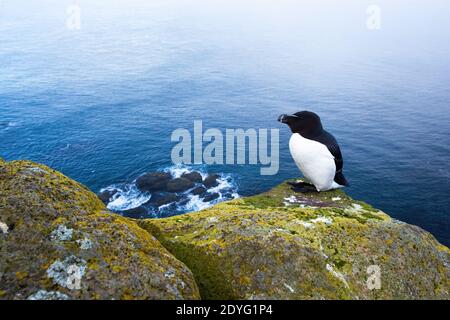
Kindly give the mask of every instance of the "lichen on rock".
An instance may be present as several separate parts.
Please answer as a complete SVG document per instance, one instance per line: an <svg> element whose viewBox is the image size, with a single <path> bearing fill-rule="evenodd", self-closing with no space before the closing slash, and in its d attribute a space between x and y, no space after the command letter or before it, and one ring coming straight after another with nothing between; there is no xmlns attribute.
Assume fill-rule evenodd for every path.
<svg viewBox="0 0 450 320"><path fill-rule="evenodd" d="M162 219L149 219L138 221L139 225L155 235L163 245L192 270L204 299L449 299L449 249L437 242L431 234L417 227L400 222L362 202L353 200L341 190L319 193L298 194L292 191L288 184L284 183L268 192L260 195L225 202L200 212ZM377 290L368 285L374 265L379 267L381 286Z"/></svg>
<svg viewBox="0 0 450 320"><path fill-rule="evenodd" d="M98 197L84 186L45 166L27 161L1 162L0 163L0 220L8 229L2 227L0 234L0 299L178 299L199 299L198 288L190 270L166 250L155 238L132 221L108 211ZM166 277L167 270L171 270L172 277Z"/></svg>
<svg viewBox="0 0 450 320"><path fill-rule="evenodd" d="M69 289L74 289L78 290L81 289L81 280L84 275L86 271L86 261L80 258L74 256L70 256L63 260L65 261L56 260L47 270L47 276L53 280L57 284L62 287L65 287Z"/></svg>
<svg viewBox="0 0 450 320"><path fill-rule="evenodd" d="M80 248L80 249L87 250L91 249L93 245L91 240L89 238L85 237L85 238L77 240L76 242L79 244Z"/></svg>
<svg viewBox="0 0 450 320"><path fill-rule="evenodd" d="M6 162L0 159L0 299L196 299L200 298L209 299L450 299L450 250L437 242L433 236L420 228L396 220L363 202L355 201L340 190L318 193L299 194L292 191L286 182L266 193L221 203L203 211L161 219L132 220L108 211L101 200L84 186L45 166L27 161Z"/></svg>
<svg viewBox="0 0 450 320"><path fill-rule="evenodd" d="M31 295L26 299L29 300L67 300L71 299L68 296L57 291L51 291L49 292L45 290L39 290L39 291Z"/></svg>
<svg viewBox="0 0 450 320"><path fill-rule="evenodd" d="M51 233L50 238L55 241L67 241L72 239L73 229L67 228L65 225L61 224Z"/></svg>
<svg viewBox="0 0 450 320"><path fill-rule="evenodd" d="M6 234L8 233L9 228L7 224L2 222L0 222L0 229L1 233Z"/></svg>

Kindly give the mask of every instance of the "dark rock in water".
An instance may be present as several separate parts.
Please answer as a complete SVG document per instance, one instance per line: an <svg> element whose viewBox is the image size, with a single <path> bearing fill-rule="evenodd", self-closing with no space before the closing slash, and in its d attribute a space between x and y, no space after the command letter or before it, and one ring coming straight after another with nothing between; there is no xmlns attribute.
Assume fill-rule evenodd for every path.
<svg viewBox="0 0 450 320"><path fill-rule="evenodd" d="M171 176L169 173L161 172L153 172L151 173L147 173L137 178L136 182L136 186L142 191L146 191L165 190L167 183L171 178Z"/></svg>
<svg viewBox="0 0 450 320"><path fill-rule="evenodd" d="M201 186L195 188L190 192L194 195L199 195L203 194L207 191L205 187Z"/></svg>
<svg viewBox="0 0 450 320"><path fill-rule="evenodd" d="M179 206L183 206L187 204L188 202L189 204L190 199L188 198L183 198L176 204Z"/></svg>
<svg viewBox="0 0 450 320"><path fill-rule="evenodd" d="M214 187L218 185L218 183L217 179L221 177L217 174L210 174L203 182L204 186L208 188Z"/></svg>
<svg viewBox="0 0 450 320"><path fill-rule="evenodd" d="M203 179L200 173L195 171L192 172L183 174L181 177L182 178L184 178L196 183L201 183Z"/></svg>
<svg viewBox="0 0 450 320"><path fill-rule="evenodd" d="M154 193L151 198L147 203L158 207L169 203L178 201L181 197L173 193Z"/></svg>
<svg viewBox="0 0 450 320"><path fill-rule="evenodd" d="M144 216L147 215L148 212L146 208L142 206L139 206L139 207L127 210L122 211L123 215L127 217L135 218L139 218Z"/></svg>
<svg viewBox="0 0 450 320"><path fill-rule="evenodd" d="M209 202L214 200L220 197L221 196L217 193L209 193L203 198L203 202Z"/></svg>
<svg viewBox="0 0 450 320"><path fill-rule="evenodd" d="M107 204L109 203L111 198L117 193L117 190L105 190L97 194L97 195L101 201L105 204Z"/></svg>
<svg viewBox="0 0 450 320"><path fill-rule="evenodd" d="M234 199L234 197L232 193L227 192L227 194L226 192L223 196L223 198L227 200Z"/></svg>
<svg viewBox="0 0 450 320"><path fill-rule="evenodd" d="M182 192L194 187L194 183L191 181L187 179L183 178L175 178L177 179L170 180L167 184L167 191L172 192Z"/></svg>

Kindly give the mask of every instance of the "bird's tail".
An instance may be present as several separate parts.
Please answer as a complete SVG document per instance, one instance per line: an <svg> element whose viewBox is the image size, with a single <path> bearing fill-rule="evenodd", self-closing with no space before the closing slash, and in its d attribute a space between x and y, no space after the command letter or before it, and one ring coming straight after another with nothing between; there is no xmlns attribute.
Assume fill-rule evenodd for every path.
<svg viewBox="0 0 450 320"><path fill-rule="evenodd" d="M336 172L334 179L335 182L342 186L344 186L349 187L350 185L343 174L344 173L340 170L341 171Z"/></svg>

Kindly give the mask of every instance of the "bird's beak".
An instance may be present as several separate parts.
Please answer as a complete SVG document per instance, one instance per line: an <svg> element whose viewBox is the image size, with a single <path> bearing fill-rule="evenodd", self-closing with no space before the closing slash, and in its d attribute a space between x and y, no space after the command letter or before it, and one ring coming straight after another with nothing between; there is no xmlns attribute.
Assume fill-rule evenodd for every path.
<svg viewBox="0 0 450 320"><path fill-rule="evenodd" d="M288 117L286 114L283 114L278 117L278 121L282 123L286 123L286 121Z"/></svg>

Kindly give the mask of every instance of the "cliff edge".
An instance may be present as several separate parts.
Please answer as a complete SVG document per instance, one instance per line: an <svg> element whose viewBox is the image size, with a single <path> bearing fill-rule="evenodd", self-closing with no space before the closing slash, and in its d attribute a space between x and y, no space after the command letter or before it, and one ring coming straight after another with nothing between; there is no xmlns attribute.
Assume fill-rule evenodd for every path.
<svg viewBox="0 0 450 320"><path fill-rule="evenodd" d="M260 195L224 202L203 211L161 219L135 220L124 218L107 210L97 196L80 184L45 166L28 161L3 162L0 158L0 299L302 299L450 299L450 250L437 242L433 236L420 228L396 220L365 203L353 200L342 191L302 194L294 193L286 183Z"/></svg>

